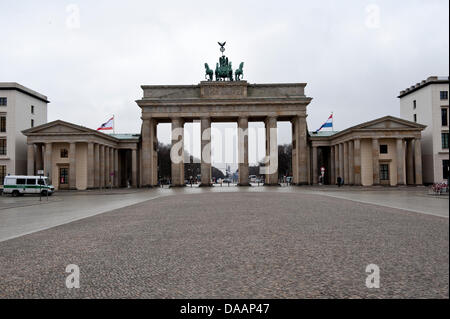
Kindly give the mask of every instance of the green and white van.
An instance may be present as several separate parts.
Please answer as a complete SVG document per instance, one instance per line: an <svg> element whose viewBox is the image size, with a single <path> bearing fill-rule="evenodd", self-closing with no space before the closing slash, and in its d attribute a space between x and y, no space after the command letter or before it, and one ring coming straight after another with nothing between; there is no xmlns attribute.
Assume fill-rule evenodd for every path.
<svg viewBox="0 0 450 319"><path fill-rule="evenodd" d="M52 195L54 191L54 187L47 182L48 178L40 176L5 176L3 188L3 194L10 194L13 196L20 196L26 194L38 194L40 193L45 196L47 195Z"/></svg>

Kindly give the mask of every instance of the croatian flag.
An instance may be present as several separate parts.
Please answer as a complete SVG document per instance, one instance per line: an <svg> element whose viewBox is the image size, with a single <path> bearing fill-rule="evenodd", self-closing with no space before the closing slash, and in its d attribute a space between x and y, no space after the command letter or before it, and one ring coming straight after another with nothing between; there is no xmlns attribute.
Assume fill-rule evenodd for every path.
<svg viewBox="0 0 450 319"><path fill-rule="evenodd" d="M114 116L111 118L106 122L102 124L101 125L97 130L113 130L114 122Z"/></svg>
<svg viewBox="0 0 450 319"><path fill-rule="evenodd" d="M333 125L333 113L331 113L331 114L325 123L317 130L315 131L318 132L323 128L331 127L332 129Z"/></svg>

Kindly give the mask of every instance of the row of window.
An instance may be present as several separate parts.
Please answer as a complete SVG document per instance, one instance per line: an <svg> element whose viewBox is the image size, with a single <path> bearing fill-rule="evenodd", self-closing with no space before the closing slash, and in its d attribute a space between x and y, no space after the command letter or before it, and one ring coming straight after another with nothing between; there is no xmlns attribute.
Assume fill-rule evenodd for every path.
<svg viewBox="0 0 450 319"><path fill-rule="evenodd" d="M7 168L6 165L0 165L0 185L3 185L5 176L6 176L6 172Z"/></svg>
<svg viewBox="0 0 450 319"><path fill-rule="evenodd" d="M5 133L6 131L6 116L0 116L0 133ZM31 128L34 127L35 123L34 119L31 119L30 124Z"/></svg>
<svg viewBox="0 0 450 319"><path fill-rule="evenodd" d="M0 138L0 155L7 155L7 142L6 138L2 138L1 140Z"/></svg>

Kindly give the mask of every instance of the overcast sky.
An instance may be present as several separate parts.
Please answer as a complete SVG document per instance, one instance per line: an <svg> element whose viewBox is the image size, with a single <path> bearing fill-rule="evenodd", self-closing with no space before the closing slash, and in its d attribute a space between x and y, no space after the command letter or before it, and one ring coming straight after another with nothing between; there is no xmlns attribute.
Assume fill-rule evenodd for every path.
<svg viewBox="0 0 450 319"><path fill-rule="evenodd" d="M316 129L334 112L336 130L387 115L399 116L398 92L432 75L447 76L449 72L449 0L367 1L361 0L349 1L158 1L12 1L0 0L0 81L17 82L50 97L48 121L61 119L95 129L114 113L117 132L140 132L140 110L134 101L142 97L141 84L196 84L204 79L204 62L214 65L220 54L217 41L227 41L226 54L235 66L245 60L244 79L252 83L307 82L306 94L314 99L308 108L308 123L310 131ZM289 126L280 124L279 143L289 142L291 138ZM160 140L169 141L167 129L160 128Z"/></svg>

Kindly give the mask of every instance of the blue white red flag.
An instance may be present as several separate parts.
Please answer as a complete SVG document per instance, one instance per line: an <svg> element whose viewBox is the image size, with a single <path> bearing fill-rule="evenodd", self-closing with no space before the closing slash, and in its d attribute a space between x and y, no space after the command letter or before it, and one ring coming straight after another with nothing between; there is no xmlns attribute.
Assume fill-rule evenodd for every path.
<svg viewBox="0 0 450 319"><path fill-rule="evenodd" d="M101 125L97 130L113 130L114 126L114 116L111 118L106 122L102 124Z"/></svg>
<svg viewBox="0 0 450 319"><path fill-rule="evenodd" d="M333 113L332 113L327 120L320 128L315 131L318 132L323 128L331 127L332 129L333 125Z"/></svg>

